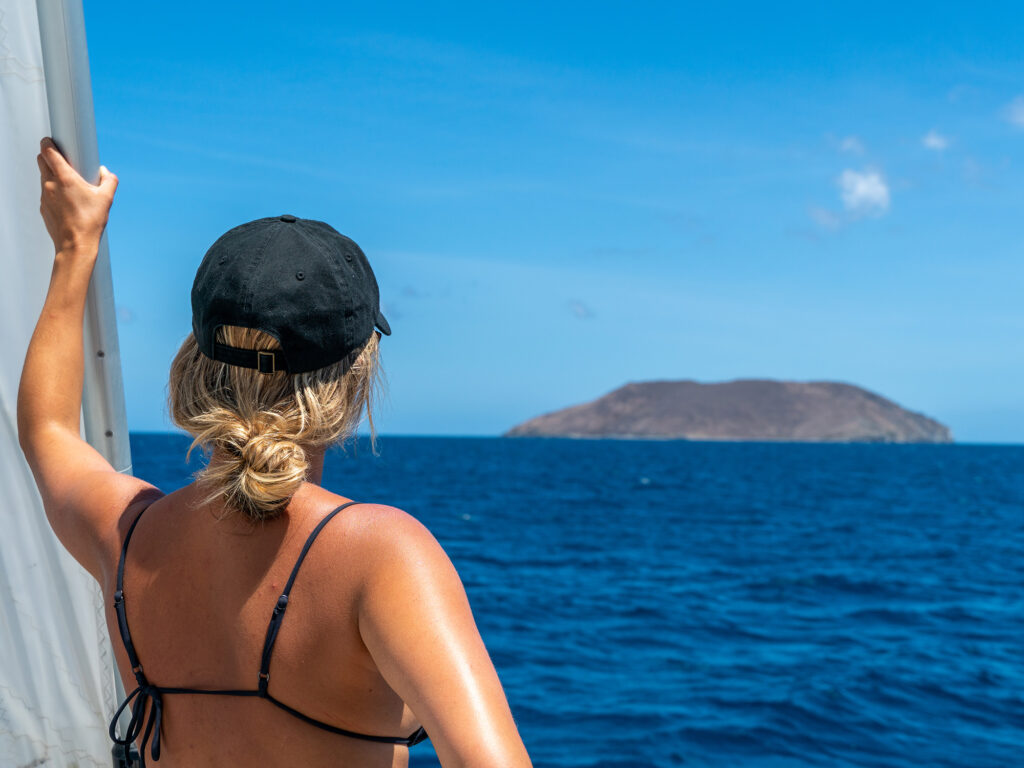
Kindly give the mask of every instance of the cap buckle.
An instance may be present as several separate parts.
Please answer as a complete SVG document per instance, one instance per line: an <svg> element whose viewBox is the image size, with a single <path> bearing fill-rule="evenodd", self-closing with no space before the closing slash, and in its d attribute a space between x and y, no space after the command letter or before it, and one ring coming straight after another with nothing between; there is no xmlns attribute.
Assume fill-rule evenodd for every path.
<svg viewBox="0 0 1024 768"><path fill-rule="evenodd" d="M274 352L264 351L257 351L257 368L260 373L267 374L272 374L276 372L276 358ZM265 364L265 360L269 360L269 365Z"/></svg>

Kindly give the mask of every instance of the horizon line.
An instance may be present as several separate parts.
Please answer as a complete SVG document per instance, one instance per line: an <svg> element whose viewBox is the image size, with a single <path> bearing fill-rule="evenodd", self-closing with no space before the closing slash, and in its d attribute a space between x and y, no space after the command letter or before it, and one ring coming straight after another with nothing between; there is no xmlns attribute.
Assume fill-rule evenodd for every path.
<svg viewBox="0 0 1024 768"><path fill-rule="evenodd" d="M711 444L831 445L891 446L914 445L990 447L1024 447L1024 441L955 441L948 443L909 442L831 441L768 440L748 439L728 439L713 440L678 437L579 436L549 435L511 436L499 434L383 433L376 435L377 439L390 438L452 439L567 440L650 442L677 442ZM182 431L142 429L129 431L129 435L167 435L189 439L188 433ZM369 439L369 434L360 433L355 436L359 439Z"/></svg>

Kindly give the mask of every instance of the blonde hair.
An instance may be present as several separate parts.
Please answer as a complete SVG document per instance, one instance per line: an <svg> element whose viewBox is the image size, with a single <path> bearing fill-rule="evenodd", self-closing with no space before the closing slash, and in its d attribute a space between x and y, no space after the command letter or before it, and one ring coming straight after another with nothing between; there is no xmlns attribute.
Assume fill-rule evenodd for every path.
<svg viewBox="0 0 1024 768"><path fill-rule="evenodd" d="M373 332L365 345L343 360L311 372L292 374L280 371L268 374L210 359L201 352L191 332L181 346L171 365L168 395L169 410L174 423L194 437L185 461L197 446L218 459L194 475L198 486L207 490L201 505L221 499L227 508L241 513L255 522L279 516L306 477L307 449L329 446L355 436L365 410L373 452L376 448L372 410L381 382L378 332ZM255 329L221 325L217 332L217 341L233 346L261 350L281 349L275 337Z"/></svg>

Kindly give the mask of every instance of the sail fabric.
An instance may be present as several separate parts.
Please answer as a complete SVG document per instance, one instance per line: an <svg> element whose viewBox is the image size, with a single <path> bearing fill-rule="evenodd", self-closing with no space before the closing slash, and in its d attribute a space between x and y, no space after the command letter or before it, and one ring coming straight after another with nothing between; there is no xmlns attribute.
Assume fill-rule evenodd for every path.
<svg viewBox="0 0 1024 768"><path fill-rule="evenodd" d="M40 138L50 133L36 6L32 0L0 0L0 329L5 361L0 368L0 766L15 768L112 765L107 723L115 706L114 669L99 587L62 547L48 525L34 481L17 441L16 398L24 355L45 298L54 251L39 213L39 175L35 160Z"/></svg>

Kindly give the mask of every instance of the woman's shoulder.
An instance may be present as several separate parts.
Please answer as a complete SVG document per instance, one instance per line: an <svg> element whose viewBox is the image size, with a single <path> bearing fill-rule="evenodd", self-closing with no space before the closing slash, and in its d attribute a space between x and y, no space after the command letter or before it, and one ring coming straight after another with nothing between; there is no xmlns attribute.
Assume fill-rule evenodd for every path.
<svg viewBox="0 0 1024 768"><path fill-rule="evenodd" d="M395 559L416 558L434 559L439 556L447 559L440 544L427 527L412 514L396 506L373 502L358 502L346 507L322 532L337 538L337 545L349 553L365 555L370 563L386 566ZM326 507L329 503L331 510L352 500L321 489Z"/></svg>

